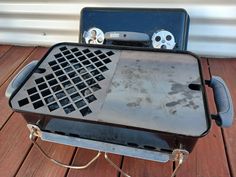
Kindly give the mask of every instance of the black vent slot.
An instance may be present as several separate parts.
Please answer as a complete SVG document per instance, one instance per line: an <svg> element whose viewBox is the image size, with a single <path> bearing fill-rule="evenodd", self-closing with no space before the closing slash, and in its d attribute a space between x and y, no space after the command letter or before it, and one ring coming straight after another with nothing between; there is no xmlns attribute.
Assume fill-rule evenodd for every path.
<svg viewBox="0 0 236 177"><path fill-rule="evenodd" d="M93 95L86 97L86 100L90 103L98 99Z"/></svg>
<svg viewBox="0 0 236 177"><path fill-rule="evenodd" d="M62 54L67 55L71 53L67 50L66 50L62 52L64 53Z"/></svg>
<svg viewBox="0 0 236 177"><path fill-rule="evenodd" d="M90 59L92 62L96 62L100 60L96 57L94 57Z"/></svg>
<svg viewBox="0 0 236 177"><path fill-rule="evenodd" d="M21 107L29 103L29 101L26 97L25 99L23 99L19 101L18 102L19 106Z"/></svg>
<svg viewBox="0 0 236 177"><path fill-rule="evenodd" d="M92 113L92 112L89 107L86 107L80 110L80 111L83 116L85 116L91 113Z"/></svg>
<svg viewBox="0 0 236 177"><path fill-rule="evenodd" d="M104 80L106 78L102 75L99 75L95 77L98 81Z"/></svg>
<svg viewBox="0 0 236 177"><path fill-rule="evenodd" d="M37 79L35 80L36 84L40 84L40 83L44 82L44 79L42 78ZM30 93L29 92L29 94L30 94Z"/></svg>
<svg viewBox="0 0 236 177"><path fill-rule="evenodd" d="M100 57L98 58L102 59L106 58L106 55L104 54L102 54L98 56Z"/></svg>
<svg viewBox="0 0 236 177"><path fill-rule="evenodd" d="M52 61L48 63L50 64L48 65L52 66L58 63L56 61Z"/></svg>
<svg viewBox="0 0 236 177"><path fill-rule="evenodd" d="M48 105L48 107L50 111L53 111L59 108L59 105L56 103L52 103L54 104Z"/></svg>
<svg viewBox="0 0 236 177"><path fill-rule="evenodd" d="M96 50L94 53L97 55L101 54L103 52L100 50Z"/></svg>
<svg viewBox="0 0 236 177"><path fill-rule="evenodd" d="M90 50L89 49L85 49L81 51L83 51L84 54L85 52L85 54L90 52Z"/></svg>
<svg viewBox="0 0 236 177"><path fill-rule="evenodd" d="M56 99L52 96L48 96L50 97L45 98L45 102L48 104L54 102L55 100Z"/></svg>
<svg viewBox="0 0 236 177"><path fill-rule="evenodd" d="M45 77L48 81L49 80L51 79L54 78L53 74L48 74L50 75L46 75Z"/></svg>
<svg viewBox="0 0 236 177"><path fill-rule="evenodd" d="M95 86L94 84L91 88L94 92L102 88L97 84Z"/></svg>
<svg viewBox="0 0 236 177"><path fill-rule="evenodd" d="M33 102L39 99L40 99L40 98L39 94L35 94L31 96L30 95L30 100Z"/></svg>
<svg viewBox="0 0 236 177"><path fill-rule="evenodd" d="M78 48L74 48L70 50L73 52L75 52L79 51Z"/></svg>
<svg viewBox="0 0 236 177"><path fill-rule="evenodd" d="M34 103L33 102L33 106L36 110L37 109L41 107L44 106L43 102L40 100L38 101Z"/></svg>
<svg viewBox="0 0 236 177"><path fill-rule="evenodd" d="M63 56L61 55L63 54L59 53L54 55L56 57L54 58L59 58Z"/></svg>
<svg viewBox="0 0 236 177"><path fill-rule="evenodd" d="M66 94L62 91L56 94L57 99L60 99L66 96Z"/></svg>
<svg viewBox="0 0 236 177"><path fill-rule="evenodd" d="M69 100L68 98L65 98L59 101L62 107L63 107L71 102Z"/></svg>
<svg viewBox="0 0 236 177"><path fill-rule="evenodd" d="M111 60L107 58L102 61L106 64L111 62Z"/></svg>
<svg viewBox="0 0 236 177"><path fill-rule="evenodd" d="M73 106L74 105L70 105L68 106L64 108L63 108L66 114L68 114L76 110L75 109Z"/></svg>
<svg viewBox="0 0 236 177"><path fill-rule="evenodd" d="M37 90L34 86L33 88L27 90L28 94L30 95L37 92Z"/></svg>
<svg viewBox="0 0 236 177"><path fill-rule="evenodd" d="M78 93L74 93L76 94L73 94L70 96L73 101L75 101L81 98L81 97Z"/></svg>
<svg viewBox="0 0 236 177"><path fill-rule="evenodd" d="M52 79L54 80L49 81L49 85L52 86L58 83L56 79Z"/></svg>
<svg viewBox="0 0 236 177"><path fill-rule="evenodd" d="M86 102L83 100L81 100L77 102L74 104L78 107L76 108L80 108L86 105Z"/></svg>
<svg viewBox="0 0 236 177"><path fill-rule="evenodd" d="M110 56L114 55L114 52L110 51L106 53L109 57Z"/></svg>

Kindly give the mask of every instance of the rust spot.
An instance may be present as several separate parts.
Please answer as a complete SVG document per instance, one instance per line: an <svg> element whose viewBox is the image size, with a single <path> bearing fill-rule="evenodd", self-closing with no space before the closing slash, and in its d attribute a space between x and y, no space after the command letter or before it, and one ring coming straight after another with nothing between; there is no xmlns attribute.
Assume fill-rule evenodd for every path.
<svg viewBox="0 0 236 177"><path fill-rule="evenodd" d="M116 87L115 88L120 86L120 83L116 82L112 82L112 86Z"/></svg>
<svg viewBox="0 0 236 177"><path fill-rule="evenodd" d="M159 119L159 117L157 116L152 117L155 119Z"/></svg>
<svg viewBox="0 0 236 177"><path fill-rule="evenodd" d="M140 92L143 93L147 93L147 90L143 88L141 88Z"/></svg>
<svg viewBox="0 0 236 177"><path fill-rule="evenodd" d="M199 105L196 105L193 101L189 101L188 104L184 105L184 107L187 107L195 109L199 108Z"/></svg>
<svg viewBox="0 0 236 177"><path fill-rule="evenodd" d="M134 102L127 103L127 106L130 107L139 107L141 103L142 99L141 98L137 98Z"/></svg>
<svg viewBox="0 0 236 177"><path fill-rule="evenodd" d="M166 104L167 107L173 107L182 103L186 101L185 97L184 99L179 99L181 100L174 101L167 103Z"/></svg>
<svg viewBox="0 0 236 177"><path fill-rule="evenodd" d="M171 110L170 113L172 114L176 114L177 110Z"/></svg>
<svg viewBox="0 0 236 177"><path fill-rule="evenodd" d="M107 91L107 93L111 93L112 89L110 87Z"/></svg>
<svg viewBox="0 0 236 177"><path fill-rule="evenodd" d="M145 99L148 103L152 103L152 101L150 97L146 97Z"/></svg>
<svg viewBox="0 0 236 177"><path fill-rule="evenodd" d="M183 95L186 99L191 100L193 99L193 94L197 92L191 92L193 91L189 89L188 85L185 85L171 81L169 82L172 82L171 91L172 92L167 93L171 95L177 94L179 93Z"/></svg>
<svg viewBox="0 0 236 177"><path fill-rule="evenodd" d="M171 87L171 92L167 93L171 95L176 94L182 92L186 89L186 85L185 85L178 83L173 83Z"/></svg>

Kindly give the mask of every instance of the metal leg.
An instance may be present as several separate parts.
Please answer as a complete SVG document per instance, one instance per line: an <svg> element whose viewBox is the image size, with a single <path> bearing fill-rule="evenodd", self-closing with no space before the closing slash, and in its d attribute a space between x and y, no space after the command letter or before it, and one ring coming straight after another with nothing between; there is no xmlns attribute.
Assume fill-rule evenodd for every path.
<svg viewBox="0 0 236 177"><path fill-rule="evenodd" d="M33 129L30 134L30 139L33 143L46 158L56 164L60 166L65 168L76 169L84 169L90 166L94 161L98 159L98 158L101 154L101 152L98 152L97 155L86 164L81 166L74 166L65 164L54 159L44 152L44 150L40 147L36 141L36 136L38 136L37 131L36 129Z"/></svg>

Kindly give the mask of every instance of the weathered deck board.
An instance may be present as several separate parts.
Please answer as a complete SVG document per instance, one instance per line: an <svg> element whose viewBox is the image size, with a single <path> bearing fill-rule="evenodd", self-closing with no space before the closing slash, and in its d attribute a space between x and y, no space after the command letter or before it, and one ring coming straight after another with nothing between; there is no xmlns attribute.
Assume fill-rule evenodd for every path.
<svg viewBox="0 0 236 177"><path fill-rule="evenodd" d="M4 55L0 60L0 69L1 67L0 74L0 86L2 86L2 85L9 76L11 76L11 75L20 64L33 52L34 48L35 47L17 47L13 46L15 47L10 48Z"/></svg>
<svg viewBox="0 0 236 177"><path fill-rule="evenodd" d="M30 176L37 177L62 177L66 174L67 170L66 168L60 167L47 159L41 154L37 148L38 147L33 146L21 167L16 176L19 177L32 177ZM41 140L37 140L38 143L43 150L49 155L53 158L63 163L67 164L70 162L75 148L73 147L56 144L55 143L43 142Z"/></svg>
<svg viewBox="0 0 236 177"><path fill-rule="evenodd" d="M5 96L5 91L8 85L13 78L20 70L24 66L33 60L38 59L39 59L46 53L47 49L48 48L37 48L28 58L28 59L23 62L20 66L16 65L14 65L14 68L12 66L12 70L14 69L14 71L12 71L12 73L9 79L8 80L4 79L1 80L7 81L0 87L0 103L1 107L0 124L0 130L4 124L12 113L12 111L8 105L8 100ZM8 68L13 64L9 61L13 61L9 59L10 60L6 61L4 65L0 65L0 70L4 67ZM26 51L26 55L25 53L24 56L27 56L28 52L29 51L25 50L24 51ZM13 56L16 60L17 60L17 56ZM22 53L23 55L23 49L21 53ZM19 62L18 64L20 64Z"/></svg>
<svg viewBox="0 0 236 177"><path fill-rule="evenodd" d="M31 147L31 143L29 139L29 132L26 126L26 122L24 121L22 116L18 113L14 113L11 117L7 123L3 128L0 133L0 176L3 177L9 177L14 176L21 164L24 160L25 157L28 153L29 148Z"/></svg>
<svg viewBox="0 0 236 177"><path fill-rule="evenodd" d="M182 177L180 176L202 177L226 177L230 176L229 169L227 165L227 160L224 148L223 138L222 137L221 130L220 128L216 126L214 121L212 121L212 126L210 132L204 137L199 139L193 151L190 155L186 162L184 163L179 172L177 176ZM211 114L215 112L215 107L213 97L211 90L211 89L206 87L208 100L210 110ZM207 60L202 60L202 64L204 77L206 79L210 79L210 77L208 67Z"/></svg>
<svg viewBox="0 0 236 177"><path fill-rule="evenodd" d="M21 115L15 112L11 117L12 111L8 105L8 101L5 97L5 90L10 81L13 77L13 75L17 73L21 67L29 62L34 59L42 57L46 50L45 48L37 49L34 54L27 59L29 60L25 60L29 54L33 51L31 47L30 50L25 49L23 50L18 49L17 51L20 53L20 60L25 61L21 66L19 61L17 65L12 66L11 59L5 61L4 65L0 65L0 71L4 67L12 69L12 73L15 72L10 77L10 79L4 78L1 80L7 80L0 88L0 103L1 107L0 124L1 129L0 136L0 154L1 158L0 163L0 176L8 177L9 176L13 176L17 171L23 161L29 150L31 146L31 144L28 138L29 132L26 127L26 123ZM16 54L12 55L7 53L3 56L12 56L16 60L18 60ZM8 119L10 120L6 123L4 127L2 127Z"/></svg>
<svg viewBox="0 0 236 177"><path fill-rule="evenodd" d="M234 107L234 112L236 113L236 64L236 59L219 60L215 59L216 60L209 60L210 70L212 75L217 75L223 78L228 86L233 99ZM230 166L231 172L233 177L236 177L236 124L234 119L234 123L232 127L223 129L223 133L228 159Z"/></svg>
<svg viewBox="0 0 236 177"><path fill-rule="evenodd" d="M46 48L36 48L32 53L25 61L23 57L19 58L24 62L22 63L17 63L21 66L14 65L11 71L15 71L8 80L4 83L0 89L0 102L2 111L1 118L1 126L10 118L9 122L4 127L1 132L1 135L5 134L13 135L18 133L16 131L21 128L24 133L24 138L20 137L17 142L23 144L25 143L25 141L29 142L24 145L26 146L19 146L17 150L17 148L10 151L11 153L15 154L15 151L18 150L18 152L23 151L28 153L21 153L16 157L19 163L14 163L17 167L12 168L7 173L3 173L5 177L14 175L26 156L27 157L22 166L18 174L18 176L50 176L56 175L57 176L62 176L66 173L67 169L58 167L45 159L35 147L30 151L31 143L30 143L28 139L29 132L26 127L26 124L21 115L17 121L12 121L13 117L15 117L15 112L11 118L12 111L8 105L8 101L5 97L5 90L9 83L12 79L16 73L18 73L21 68L33 60L37 59L41 59L48 49ZM72 157L74 148L61 145L54 144L49 146L50 143L42 143L46 151L50 150L50 153L57 154L54 157L65 162L66 163L70 161ZM8 164L14 161L13 157L9 156L9 158L5 158L1 161L5 164ZM8 138L8 142L14 146L16 144L12 141L16 141L14 138L13 140ZM8 60L5 64L10 65L12 60ZM17 130L12 128L18 124L19 126ZM42 170L46 167L50 167L50 170ZM11 129L8 129L8 126L11 126L11 124L14 124ZM36 161L34 158L36 153L38 156ZM26 50L26 49L21 52L27 51L27 52L32 50ZM41 160L44 163L37 163ZM3 143L5 137L1 140ZM24 123L19 124L19 121ZM28 168L28 166L29 165L32 167ZM6 165L1 167L7 167Z"/></svg>
<svg viewBox="0 0 236 177"><path fill-rule="evenodd" d="M133 177L170 177L172 172L172 168L173 163L171 162L165 163L161 163L153 162L145 160L128 157L124 157L124 159L122 167L123 170Z"/></svg>
<svg viewBox="0 0 236 177"><path fill-rule="evenodd" d="M8 45L0 45L0 58L13 46Z"/></svg>
<svg viewBox="0 0 236 177"><path fill-rule="evenodd" d="M83 170L69 170L67 177L96 177L114 177L118 176L118 172L104 159L104 154L102 153L98 159L92 165L87 168ZM79 148L78 149L73 160L73 165L83 165L85 164L93 158L97 153L96 151L89 150L85 149ZM116 165L120 166L121 160L121 156L117 155L110 155L109 153L109 157Z"/></svg>

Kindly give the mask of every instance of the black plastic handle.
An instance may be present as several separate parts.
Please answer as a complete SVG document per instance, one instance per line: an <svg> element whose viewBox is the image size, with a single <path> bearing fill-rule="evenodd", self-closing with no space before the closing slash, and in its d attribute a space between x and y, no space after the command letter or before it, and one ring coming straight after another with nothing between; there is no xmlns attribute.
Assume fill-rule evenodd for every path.
<svg viewBox="0 0 236 177"><path fill-rule="evenodd" d="M234 116L234 112L232 99L228 88L224 81L221 77L216 76L212 76L211 81L210 79L209 85L213 90L215 102L218 114L215 116L214 117L215 121L216 120L217 125L221 126L222 127L229 127L232 125Z"/></svg>
<svg viewBox="0 0 236 177"><path fill-rule="evenodd" d="M22 84L25 79L32 71L38 63L38 60L33 60L35 61L32 61L28 64L22 69L20 71L12 80L9 84L5 92L5 96L8 98L10 98L14 91Z"/></svg>
<svg viewBox="0 0 236 177"><path fill-rule="evenodd" d="M105 39L108 40L119 41L140 42L149 42L150 40L149 36L145 33L136 32L122 31L112 31L110 32L106 32L105 35Z"/></svg>
<svg viewBox="0 0 236 177"><path fill-rule="evenodd" d="M113 45L123 45L140 46L145 46L149 44L150 40L149 36L145 33L136 32L122 31L113 31L109 32L106 32L105 35L105 40L108 42L112 42Z"/></svg>

